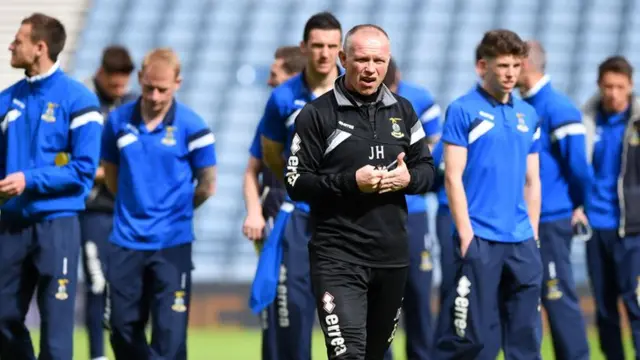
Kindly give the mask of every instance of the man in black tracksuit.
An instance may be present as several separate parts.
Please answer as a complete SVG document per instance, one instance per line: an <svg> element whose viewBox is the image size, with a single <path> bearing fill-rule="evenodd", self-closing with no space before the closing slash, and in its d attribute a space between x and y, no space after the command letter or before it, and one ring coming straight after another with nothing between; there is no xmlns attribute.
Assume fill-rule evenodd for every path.
<svg viewBox="0 0 640 360"><path fill-rule="evenodd" d="M423 127L409 101L392 93L382 84L390 56L388 35L375 25L359 25L347 33L340 58L346 74L337 79L333 90L307 104L297 117L287 168L287 190L293 201L307 201L311 208L312 239L309 244L311 276L320 322L324 332L329 359L381 360L392 341L400 314L409 261L405 194L420 194L428 191L434 177L433 160L425 141Z"/></svg>

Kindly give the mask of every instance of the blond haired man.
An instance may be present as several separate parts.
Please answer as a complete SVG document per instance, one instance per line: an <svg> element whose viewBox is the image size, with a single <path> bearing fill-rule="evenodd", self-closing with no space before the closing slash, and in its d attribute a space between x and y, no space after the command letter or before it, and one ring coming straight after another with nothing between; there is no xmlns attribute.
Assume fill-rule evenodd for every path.
<svg viewBox="0 0 640 360"><path fill-rule="evenodd" d="M181 83L179 58L172 49L155 49L144 58L139 78L142 95L139 100L122 106L112 112L104 132L102 144L102 157L107 187L115 195L114 226L110 239L113 246L108 259L111 341L116 359L175 359L183 349L186 336L192 266L191 255L191 244L194 239L192 223L193 211L214 193L216 160L213 135L202 118L183 104L175 100L174 95ZM144 331L150 313L152 318L152 342L148 345ZM194 189L193 178L197 183Z"/></svg>

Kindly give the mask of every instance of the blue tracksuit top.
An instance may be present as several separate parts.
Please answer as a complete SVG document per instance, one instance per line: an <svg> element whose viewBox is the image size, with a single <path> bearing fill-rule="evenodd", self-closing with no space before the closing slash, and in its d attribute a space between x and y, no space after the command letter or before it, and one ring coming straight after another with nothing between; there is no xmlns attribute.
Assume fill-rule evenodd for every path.
<svg viewBox="0 0 640 360"><path fill-rule="evenodd" d="M594 229L605 230L617 230L620 222L620 203L618 189L618 181L620 174L624 135L630 116L630 108L620 113L604 113L601 109L596 116L596 131L593 148L592 163L594 174L594 179L590 197L590 202L587 208L587 214L590 224Z"/></svg>
<svg viewBox="0 0 640 360"><path fill-rule="evenodd" d="M85 209L85 200L93 185L96 170L98 166L103 117L99 111L99 103L97 97L81 83L67 76L56 63L48 73L21 80L0 93L0 179L14 172L24 172L26 184L24 193L7 201L1 208L2 218L26 221L37 221L75 214Z"/></svg>
<svg viewBox="0 0 640 360"><path fill-rule="evenodd" d="M540 153L540 172L542 197L541 214L540 222L548 222L571 217L573 209L584 205L591 183L591 171L587 160L585 138L586 129L582 121L581 113L568 97L560 93L552 87L549 77L545 76L527 93L522 97L535 108L541 122Z"/></svg>
<svg viewBox="0 0 640 360"><path fill-rule="evenodd" d="M316 97L309 89L305 79L305 72L303 71L281 84L273 90L267 102L262 119L260 121L262 131L262 135L271 140L285 145L285 158L289 157L295 119L307 102L313 101ZM298 208L304 210L309 211L309 205L303 202ZM343 74L341 68L338 73Z"/></svg>
<svg viewBox="0 0 640 360"><path fill-rule="evenodd" d="M469 216L474 234L480 238L498 242L522 242L534 237L524 196L528 154L539 152L540 131L538 118L535 109L521 99L510 96L509 101L504 104L499 102L481 87L478 86L456 100L449 106L446 112L442 139L444 143L465 147L467 151L466 167L462 177L463 184L467 199Z"/></svg>
<svg viewBox="0 0 640 360"><path fill-rule="evenodd" d="M435 103L432 95L428 90L420 86L403 81L399 82L397 94L407 99L412 105L422 125L426 138L441 135L441 128L440 117L441 111L440 106ZM409 213L414 213L427 212L425 195L406 195L406 200Z"/></svg>

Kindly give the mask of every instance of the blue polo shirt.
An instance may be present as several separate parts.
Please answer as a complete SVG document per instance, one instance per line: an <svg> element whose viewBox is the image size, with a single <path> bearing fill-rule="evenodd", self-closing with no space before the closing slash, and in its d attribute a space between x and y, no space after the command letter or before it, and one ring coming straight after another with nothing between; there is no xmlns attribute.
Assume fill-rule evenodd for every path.
<svg viewBox="0 0 640 360"><path fill-rule="evenodd" d="M534 107L540 118L541 131L540 144L540 171L542 198L540 223L570 218L574 209L584 205L591 183L591 173L586 154L585 135L586 129L582 121L581 113L568 97L554 89L548 76L544 76L528 93L523 94L523 98Z"/></svg>
<svg viewBox="0 0 640 360"><path fill-rule="evenodd" d="M214 166L216 162L213 135L203 120L195 112L175 100L161 124L152 131L148 131L141 117L140 100L119 107L111 112L103 134L102 145L102 160L118 166L118 188L114 212L114 226L110 241L122 247L138 250L156 250L180 245L194 241L192 221L193 216L194 184L195 173L199 169Z"/></svg>
<svg viewBox="0 0 640 360"><path fill-rule="evenodd" d="M409 83L401 80L398 86L397 94L409 100L421 122L425 133L426 138L441 135L441 128L440 117L441 111L440 106L435 103L432 95L428 90L420 86ZM427 211L426 200L425 195L407 195L406 200L409 213L419 213Z"/></svg>
<svg viewBox="0 0 640 360"><path fill-rule="evenodd" d="M620 209L618 191L618 179L620 174L624 135L630 115L630 108L620 113L606 113L599 110L596 119L596 131L593 148L592 161L594 179L587 209L587 215L592 228L600 230L618 230L620 219Z"/></svg>
<svg viewBox="0 0 640 360"><path fill-rule="evenodd" d="M539 151L540 128L538 118L534 108L522 100L511 96L506 104L500 103L482 88L478 86L456 100L447 108L442 139L446 143L467 148L467 162L463 177L463 182L468 204L469 215L474 233L477 237L487 240L499 242L520 242L533 238L533 230L531 226L524 197L524 189L528 155Z"/></svg>

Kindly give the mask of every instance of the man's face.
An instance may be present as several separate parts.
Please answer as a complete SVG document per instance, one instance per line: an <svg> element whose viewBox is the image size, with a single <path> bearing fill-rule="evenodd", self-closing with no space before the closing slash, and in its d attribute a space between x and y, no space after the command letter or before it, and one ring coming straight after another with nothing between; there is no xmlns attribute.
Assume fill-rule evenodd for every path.
<svg viewBox="0 0 640 360"><path fill-rule="evenodd" d="M32 28L31 24L22 24L17 32L13 41L8 48L11 53L11 58L10 63L13 68L26 69L33 65L39 57L43 55L46 50L46 46L42 40L35 43L31 41L31 32Z"/></svg>
<svg viewBox="0 0 640 360"><path fill-rule="evenodd" d="M477 63L478 72L481 76L485 84L489 86L492 90L501 92L502 93L510 93L515 87L520 76L523 58L511 55L502 55L492 59L482 59Z"/></svg>
<svg viewBox="0 0 640 360"><path fill-rule="evenodd" d="M100 69L96 75L96 79L99 85L101 90L109 97L113 99L120 99L127 93L130 75L125 73L108 73L101 69Z"/></svg>
<svg viewBox="0 0 640 360"><path fill-rule="evenodd" d="M606 110L617 112L623 112L628 106L633 87L633 84L627 75L615 72L605 72L601 77L598 84L602 98L602 104Z"/></svg>
<svg viewBox="0 0 640 360"><path fill-rule="evenodd" d="M172 101L175 93L179 88L181 80L176 74L175 69L169 64L158 61L148 65L144 70L139 73L139 80L142 92L142 99L150 109L157 112L161 111L167 107Z"/></svg>
<svg viewBox="0 0 640 360"><path fill-rule="evenodd" d="M363 95L370 95L376 92L384 79L386 74L390 57L390 45L388 40L383 34L376 31L361 31L351 35L350 48L340 52L340 58L342 65L345 69L345 80L354 90Z"/></svg>
<svg viewBox="0 0 640 360"><path fill-rule="evenodd" d="M271 66L269 79L268 79L267 83L270 87L275 88L290 78L295 74L289 74L283 67L284 63L284 59L280 58L276 58Z"/></svg>
<svg viewBox="0 0 640 360"><path fill-rule="evenodd" d="M308 40L301 43L301 49L303 53L308 59L308 66L316 73L324 75L328 75L336 66L337 59L341 44L341 30L325 30L315 29L310 31Z"/></svg>

